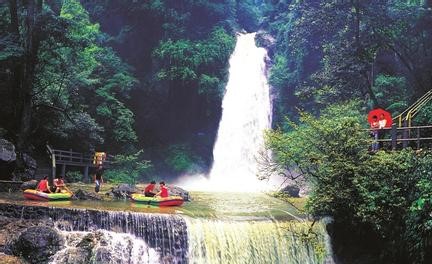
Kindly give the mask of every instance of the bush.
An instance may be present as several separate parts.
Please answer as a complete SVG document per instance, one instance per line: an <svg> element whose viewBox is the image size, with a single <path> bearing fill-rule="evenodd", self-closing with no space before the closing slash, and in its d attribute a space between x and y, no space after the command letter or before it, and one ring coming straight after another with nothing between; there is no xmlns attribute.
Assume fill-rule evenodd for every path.
<svg viewBox="0 0 432 264"><path fill-rule="evenodd" d="M174 172L179 173L186 173L184 172L192 173L198 173L203 162L199 157L194 154L189 146L185 144L177 144L169 147L167 155L165 162Z"/></svg>
<svg viewBox="0 0 432 264"><path fill-rule="evenodd" d="M411 150L405 150L397 152L388 152L380 151L375 154L368 153L368 134L361 128L366 119L359 112L355 103L329 107L317 118L305 113L301 114L301 125L291 124L292 132L274 131L267 134L267 144L272 149L278 164L304 175L311 184L313 189L306 208L314 217L333 216L336 226L343 227L351 237L357 237L358 241L375 245L380 263L424 263L432 250L432 218L430 214L432 206L432 164L430 153L419 154Z"/></svg>
<svg viewBox="0 0 432 264"><path fill-rule="evenodd" d="M77 182L82 181L83 177L83 173L80 171L67 171L65 177L66 181L71 183L73 182Z"/></svg>
<svg viewBox="0 0 432 264"><path fill-rule="evenodd" d="M150 161L144 160L140 158L143 151L141 150L136 153L132 154L121 154L115 156L112 168L106 171L104 175L104 179L110 182L115 183L125 183L134 184L141 178L147 176L150 171L152 167Z"/></svg>

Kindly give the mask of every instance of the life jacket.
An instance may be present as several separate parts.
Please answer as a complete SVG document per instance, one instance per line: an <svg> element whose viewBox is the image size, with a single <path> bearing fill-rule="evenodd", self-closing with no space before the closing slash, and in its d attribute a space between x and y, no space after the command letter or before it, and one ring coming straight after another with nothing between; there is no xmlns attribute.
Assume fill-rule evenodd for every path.
<svg viewBox="0 0 432 264"><path fill-rule="evenodd" d="M161 197L168 197L169 196L168 191L168 189L164 186L162 186L161 189Z"/></svg>
<svg viewBox="0 0 432 264"><path fill-rule="evenodd" d="M153 192L155 185L156 184L150 184L146 186L144 192L146 193Z"/></svg>
<svg viewBox="0 0 432 264"><path fill-rule="evenodd" d="M49 180L41 180L38 185L37 188L37 190L44 192L48 191L47 185L48 181Z"/></svg>

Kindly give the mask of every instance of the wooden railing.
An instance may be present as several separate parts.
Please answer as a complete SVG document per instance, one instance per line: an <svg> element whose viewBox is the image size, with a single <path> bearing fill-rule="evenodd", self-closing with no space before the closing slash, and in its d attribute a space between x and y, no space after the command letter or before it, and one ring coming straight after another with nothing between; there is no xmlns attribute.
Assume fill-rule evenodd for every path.
<svg viewBox="0 0 432 264"><path fill-rule="evenodd" d="M75 166L85 166L96 167L97 165L94 161L95 159L94 154L86 154L72 151L72 150L67 151L65 150L53 149L53 152L56 158L56 163L59 164L63 164ZM104 167L108 167L111 165L112 161L112 156L107 156L105 160L103 161L103 165Z"/></svg>
<svg viewBox="0 0 432 264"><path fill-rule="evenodd" d="M401 149L409 147L415 149L428 148L432 148L432 125L424 126L418 126L398 127L397 124L393 124L391 128L385 128L380 130L379 129L380 133L384 133L384 137L376 141L384 145L384 148L389 148L389 147L393 150Z"/></svg>
<svg viewBox="0 0 432 264"><path fill-rule="evenodd" d="M49 176L50 183L55 178L57 165L61 165L61 171L60 175L65 176L66 170L66 166L84 167L83 175L84 177L83 181L88 182L89 180L89 168L96 168L99 164L95 162L95 153L83 153L77 152L70 150L66 150L54 149L47 145L47 151L51 158L52 164L52 172ZM102 164L105 169L110 167L113 162L113 155L107 155Z"/></svg>

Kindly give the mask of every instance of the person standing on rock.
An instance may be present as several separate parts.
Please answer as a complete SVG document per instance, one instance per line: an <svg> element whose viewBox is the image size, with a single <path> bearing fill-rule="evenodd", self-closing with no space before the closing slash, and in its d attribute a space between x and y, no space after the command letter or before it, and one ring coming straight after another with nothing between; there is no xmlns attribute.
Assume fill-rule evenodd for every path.
<svg viewBox="0 0 432 264"><path fill-rule="evenodd" d="M95 171L94 176L95 187L95 191L97 194L100 190L101 186L103 182L103 176L102 178L103 172L103 168L101 164L99 164Z"/></svg>

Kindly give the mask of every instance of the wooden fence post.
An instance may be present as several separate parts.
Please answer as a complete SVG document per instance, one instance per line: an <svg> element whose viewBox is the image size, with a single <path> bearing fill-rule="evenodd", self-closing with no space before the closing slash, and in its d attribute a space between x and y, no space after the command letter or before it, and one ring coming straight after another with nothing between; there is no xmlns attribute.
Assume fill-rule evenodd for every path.
<svg viewBox="0 0 432 264"><path fill-rule="evenodd" d="M67 164L62 164L61 175L63 177L65 177L66 165Z"/></svg>
<svg viewBox="0 0 432 264"><path fill-rule="evenodd" d="M417 150L421 149L420 148L420 129L418 126L416 130L417 130Z"/></svg>
<svg viewBox="0 0 432 264"><path fill-rule="evenodd" d="M407 120L405 120L404 123L405 130L404 128L403 133L403 140L402 144L404 149L408 147L408 143L409 143L407 139L409 138L409 129L405 127L407 127Z"/></svg>
<svg viewBox="0 0 432 264"><path fill-rule="evenodd" d="M89 166L85 166L84 169L84 181L85 183L89 183Z"/></svg>
<svg viewBox="0 0 432 264"><path fill-rule="evenodd" d="M391 132L391 142L393 152L395 149L396 151L397 143L397 126L394 122L392 125Z"/></svg>

